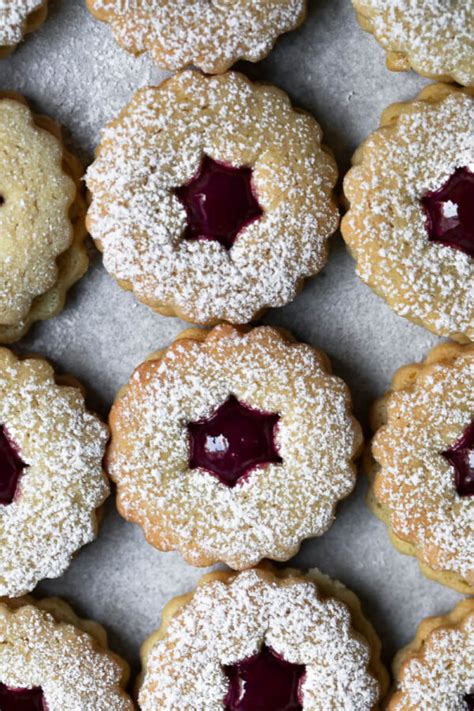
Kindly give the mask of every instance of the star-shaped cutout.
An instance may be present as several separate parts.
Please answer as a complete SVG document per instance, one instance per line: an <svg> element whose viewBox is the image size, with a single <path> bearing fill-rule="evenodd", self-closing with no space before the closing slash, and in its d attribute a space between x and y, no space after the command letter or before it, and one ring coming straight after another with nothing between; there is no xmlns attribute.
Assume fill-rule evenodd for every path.
<svg viewBox="0 0 474 711"><path fill-rule="evenodd" d="M464 432L463 436L448 449L442 453L454 469L454 478L456 490L460 496L470 496L474 495L474 419Z"/></svg>
<svg viewBox="0 0 474 711"><path fill-rule="evenodd" d="M23 470L27 466L22 460L10 438L4 426L0 425L0 505L7 505L13 502L17 490L18 482ZM4 709L0 707L0 711Z"/></svg>
<svg viewBox="0 0 474 711"><path fill-rule="evenodd" d="M183 238L189 240L215 240L229 250L244 227L259 218L263 213L252 187L252 169L248 167L235 168L215 161L205 155L198 172L189 183L176 189L175 193L185 208L187 215L187 225Z"/></svg>
<svg viewBox="0 0 474 711"><path fill-rule="evenodd" d="M38 687L30 689L11 689L0 682L0 711L46 711L46 707L42 690Z"/></svg>
<svg viewBox="0 0 474 711"><path fill-rule="evenodd" d="M279 415L260 412L241 403L232 395L209 418L188 424L190 446L189 465L191 469L202 468L217 476L222 483L232 488L256 466L271 463L281 463L282 460L278 453L274 437Z"/></svg>

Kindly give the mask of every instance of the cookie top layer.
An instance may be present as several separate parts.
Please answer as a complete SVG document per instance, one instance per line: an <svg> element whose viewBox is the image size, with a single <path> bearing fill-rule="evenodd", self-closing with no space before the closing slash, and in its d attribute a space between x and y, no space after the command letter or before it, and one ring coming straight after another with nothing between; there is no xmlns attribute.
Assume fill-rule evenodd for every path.
<svg viewBox="0 0 474 711"><path fill-rule="evenodd" d="M304 668L298 695L302 711L311 711L322 708L350 708L367 711L375 708L380 695L379 685L370 668L371 652L366 639L351 627L351 613L345 603L331 597L322 597L315 583L302 577L279 578L267 572L252 570L233 576L225 575L220 579L203 580L192 596L172 601L164 611L164 626L143 647L144 678L138 698L142 711L151 711L157 708L169 711L179 708L205 708L211 711L222 711L229 696L229 669L259 653L263 647L269 649L287 663Z"/></svg>
<svg viewBox="0 0 474 711"><path fill-rule="evenodd" d="M48 711L133 711L133 704L122 689L127 676L125 663L107 650L105 632L97 624L79 620L62 601L46 600L38 603L41 607L31 604L14 605L0 604L0 685L4 685L5 695L9 690L35 689L47 706Z"/></svg>
<svg viewBox="0 0 474 711"><path fill-rule="evenodd" d="M20 42L28 28L28 20L31 14L36 12L45 4L45 0L3 0L0 3L0 55L3 48L13 48Z"/></svg>
<svg viewBox="0 0 474 711"><path fill-rule="evenodd" d="M428 618L421 623L414 641L398 655L396 690L388 706L390 711L431 711L435 709L458 711L469 711L472 707L472 699L474 692L474 671L473 667L474 647L474 599L463 600L448 616L434 618Z"/></svg>
<svg viewBox="0 0 474 711"><path fill-rule="evenodd" d="M390 53L388 60L389 67L395 69L407 69L412 68L419 73L434 79L456 81L467 86L474 86L473 34L472 29L474 25L474 5L463 0L353 0L353 4L360 15L363 27L373 33L382 46Z"/></svg>
<svg viewBox="0 0 474 711"><path fill-rule="evenodd" d="M295 554L303 538L322 534L332 523L336 503L351 492L355 481L355 469L352 460L360 448L362 439L359 425L351 415L349 389L340 379L329 374L326 356L309 346L290 342L270 327L259 327L245 334L229 326L219 326L209 333L199 332L176 342L162 354L156 354L139 366L116 400L110 415L112 437L107 456L108 471L118 488L118 506L124 517L142 524L148 541L162 550L178 548L190 563L202 566L221 560L237 569L248 567L264 558L286 560ZM192 461L189 425L212 417L231 396L251 411L275 416L274 443L278 456L260 458L236 481L225 481L204 465ZM232 433L215 431L207 454L232 442ZM252 449L252 458L259 453Z"/></svg>
<svg viewBox="0 0 474 711"><path fill-rule="evenodd" d="M447 344L435 349L424 364L404 367L394 378L393 389L376 406L374 415L380 417L382 426L375 435L372 446L373 455L378 466L375 474L374 489L375 497L386 513L391 529L397 538L410 544L421 562L435 573L440 582L460 582L474 590L474 498L458 486L456 469L445 453L462 440L474 420L474 346L458 346ZM465 450L466 464L473 457ZM443 580L444 572L449 579Z"/></svg>
<svg viewBox="0 0 474 711"><path fill-rule="evenodd" d="M298 26L305 18L306 0L197 0L151 0L146 3L132 2L124 3L119 0L87 0L88 7L97 18L111 24L115 37L120 45L135 55L148 51L158 64L172 71L195 65L208 74L224 72L240 58L255 62L263 58L271 49L278 36Z"/></svg>
<svg viewBox="0 0 474 711"><path fill-rule="evenodd" d="M283 305L295 296L304 278L319 271L327 259L327 239L338 225L338 212L331 195L337 174L335 163L320 145L321 129L310 116L292 108L287 96L273 86L254 85L240 74L232 73L210 78L196 72L184 72L159 86L138 90L129 106L104 130L95 161L86 174L93 200L88 215L88 228L104 255L104 264L123 286L132 289L138 298L162 313L178 315L191 322L211 324L221 320L244 324L268 306ZM186 239L187 213L175 190L189 183L200 170L204 157L234 168L251 167L253 191L263 214L242 228L230 249L212 239Z"/></svg>
<svg viewBox="0 0 474 711"><path fill-rule="evenodd" d="M0 504L0 595L15 597L31 590L43 578L61 575L78 549L95 538L97 526L96 509L102 505L108 494L108 485L101 466L108 435L107 428L97 417L86 410L82 393L78 388L56 384L53 369L42 359L17 360L9 350L2 348L0 352L0 423L24 465L16 481L13 495L3 499L9 503ZM5 479L5 469L0 476Z"/></svg>
<svg viewBox="0 0 474 711"><path fill-rule="evenodd" d="M472 286L474 279L474 260L469 253L432 239L423 200L427 195L437 193L461 167L474 173L474 146L472 130L474 123L474 99L471 92L458 90L445 85L428 86L414 102L390 106L382 116L382 127L371 135L358 149L353 160L354 166L345 177L344 190L351 207L342 222L343 235L355 257L359 276L384 298L395 311L439 334L464 342L474 338L474 296ZM444 204L446 216L455 214L460 206L449 201Z"/></svg>

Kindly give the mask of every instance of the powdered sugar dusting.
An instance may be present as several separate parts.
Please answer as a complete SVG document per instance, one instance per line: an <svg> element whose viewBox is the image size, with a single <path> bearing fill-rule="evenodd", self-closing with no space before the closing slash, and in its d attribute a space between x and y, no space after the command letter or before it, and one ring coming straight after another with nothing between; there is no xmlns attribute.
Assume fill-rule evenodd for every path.
<svg viewBox="0 0 474 711"><path fill-rule="evenodd" d="M141 89L121 115L104 130L96 161L87 172L87 182L94 198L88 216L89 229L104 253L104 265L115 277L132 288L139 299L157 308L165 304L193 322L208 323L219 319L244 324L264 307L283 305L294 297L302 279L319 271L326 261L326 239L337 228L338 214L331 196L336 177L335 164L320 147L320 128L308 115L292 110L287 96L273 87L254 86L241 75L231 73L220 77L205 77L195 72L185 72L164 83L161 87ZM253 166L253 185L264 215L243 229L229 252L215 241L189 241L181 239L186 223L186 211L174 193L174 188L189 181L197 171L203 154L233 166Z"/></svg>
<svg viewBox="0 0 474 711"><path fill-rule="evenodd" d="M118 499L125 516L141 523L148 539L163 550L178 548L189 562L200 565L223 560L235 569L252 566L264 557L285 560L295 553L302 539L321 534L333 523L335 504L352 490L356 476L350 461L361 444L360 428L350 414L350 401L347 388L341 380L325 372L315 351L308 346L288 343L272 329L263 327L244 335L229 327L217 327L203 344L195 341L176 342L161 360L149 361L139 367L115 404L111 415L112 439L108 457L109 473L118 486ZM189 469L189 448L187 424L209 416L231 395L259 411L281 414L275 441L284 464L270 464L257 468L244 480L231 489L203 469Z"/></svg>
<svg viewBox="0 0 474 711"><path fill-rule="evenodd" d="M96 417L85 410L83 397L77 388L60 387L55 384L52 368L40 360L18 361L8 349L0 349L0 422L7 427L9 435L20 451L22 459L27 465L20 480L18 495L10 505L0 507L0 595L15 597L32 590L41 578L60 576L69 564L71 556L82 546L94 539L96 526L95 511L108 496L108 487L101 465L107 439L107 428Z"/></svg>
<svg viewBox="0 0 474 711"><path fill-rule="evenodd" d="M354 637L349 610L344 604L334 599L320 600L315 584L300 579L284 584L264 578L256 571L248 571L237 576L229 582L212 581L198 587L191 600L178 610L171 618L164 637L153 646L147 659L145 677L139 696L141 711L192 709L222 710L228 682L222 669L223 665L233 664L254 654L265 643L290 663L306 665L306 673L302 687L303 711L309 711L332 708L368 711L374 708L379 696L378 682L368 672L370 655L367 641Z"/></svg>
<svg viewBox="0 0 474 711"><path fill-rule="evenodd" d="M39 8L44 4L44 0L0 0L0 48L5 47L12 47L19 43L23 36L24 31L28 16Z"/></svg>

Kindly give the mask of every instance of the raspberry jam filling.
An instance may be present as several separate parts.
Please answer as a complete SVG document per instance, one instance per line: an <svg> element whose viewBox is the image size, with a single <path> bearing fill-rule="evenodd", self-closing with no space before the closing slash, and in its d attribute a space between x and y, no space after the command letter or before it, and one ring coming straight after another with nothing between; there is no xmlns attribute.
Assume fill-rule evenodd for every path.
<svg viewBox="0 0 474 711"><path fill-rule="evenodd" d="M454 477L456 490L460 496L470 496L474 495L474 419L464 432L463 436L448 449L442 453L454 469Z"/></svg>
<svg viewBox="0 0 474 711"><path fill-rule="evenodd" d="M12 689L0 683L0 711L48 711L41 688L23 689Z"/></svg>
<svg viewBox="0 0 474 711"><path fill-rule="evenodd" d="M421 200L426 216L426 227L430 241L438 242L444 245L461 251L474 258L474 173L464 167L457 169L454 173L440 189L426 194Z"/></svg>
<svg viewBox="0 0 474 711"><path fill-rule="evenodd" d="M187 227L184 234L184 240L216 240L229 251L232 247L238 235L243 228L260 217L263 213L252 188L252 169L247 167L235 168L215 161L205 155L198 173L187 184L176 189L175 193L185 208L187 215Z"/></svg>
<svg viewBox="0 0 474 711"><path fill-rule="evenodd" d="M17 490L18 482L22 472L26 465L22 460L8 434L4 426L0 424L0 505L8 505L13 502ZM4 710L0 707L1 711Z"/></svg>
<svg viewBox="0 0 474 711"><path fill-rule="evenodd" d="M474 693L470 693L472 694L466 694L464 697L464 701L467 707L468 711L474 711Z"/></svg>
<svg viewBox="0 0 474 711"><path fill-rule="evenodd" d="M224 701L225 711L301 711L301 687L304 679L305 669L304 665L293 664L286 661L269 647L263 646L260 652L231 666L224 667L224 671L229 681L229 688Z"/></svg>
<svg viewBox="0 0 474 711"><path fill-rule="evenodd" d="M219 478L222 483L232 488L257 465L283 462L278 453L274 437L279 415L266 413L251 408L239 402L235 397L231 396L208 418L188 424L190 446L189 465L190 469L203 468Z"/></svg>

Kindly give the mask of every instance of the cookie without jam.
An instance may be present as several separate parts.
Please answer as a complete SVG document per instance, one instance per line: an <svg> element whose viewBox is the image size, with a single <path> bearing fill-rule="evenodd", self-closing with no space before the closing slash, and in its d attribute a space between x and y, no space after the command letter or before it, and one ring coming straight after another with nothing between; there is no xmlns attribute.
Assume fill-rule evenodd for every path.
<svg viewBox="0 0 474 711"><path fill-rule="evenodd" d="M117 505L122 516L141 525L149 542L161 550L179 550L190 564L202 566L221 561L236 569L247 568L264 558L287 560L295 554L304 538L323 534L332 525L336 503L352 491L356 475L354 460L362 445L361 429L352 415L348 387L331 373L327 356L311 347L291 341L273 328L259 327L245 333L225 324L211 331L185 331L166 351L154 354L136 369L128 384L119 392L110 414L112 435L106 459L108 472L117 485ZM247 419L240 438L235 437L225 417L214 418L230 405L237 416Z"/></svg>
<svg viewBox="0 0 474 711"><path fill-rule="evenodd" d="M224 321L240 324L251 322L268 307L280 306L292 300L302 287L305 278L317 273L327 261L328 239L338 226L339 217L332 193L337 177L335 162L321 143L321 131L316 121L304 112L293 109L286 94L271 85L253 84L240 74L232 72L212 78L189 70L170 79L158 87L141 88L121 114L104 129L94 162L87 172L87 184L93 198L87 217L88 228L103 256L106 269L127 289L156 311L195 323L211 325ZM231 204L237 190L242 214L232 214L232 225L219 214L217 196ZM204 185L207 199L202 200L195 184ZM210 205L214 214L206 214L206 205ZM245 193L253 190L253 202Z"/></svg>
<svg viewBox="0 0 474 711"><path fill-rule="evenodd" d="M294 29L304 21L306 10L306 0L201 0L149 0L145 3L116 0L87 0L88 8L98 19L110 24L117 42L128 51L137 56L148 51L155 62L172 72L194 64L207 74L222 73L240 59L256 62L268 54L279 35Z"/></svg>
<svg viewBox="0 0 474 711"><path fill-rule="evenodd" d="M355 259L358 275L399 314L441 336L448 336L462 343L474 340L474 284L473 231L469 224L470 206L474 198L472 177L474 162L474 90L456 88L449 85L438 84L428 86L411 102L389 106L382 115L381 127L369 136L353 156L353 166L344 179L344 192L350 207L341 224L343 236Z"/></svg>
<svg viewBox="0 0 474 711"><path fill-rule="evenodd" d="M267 711L316 711L322 708L333 709L352 708L358 711L375 711L388 686L388 676L380 661L380 643L371 625L364 617L357 597L342 585L313 570L305 575L293 569L275 571L268 566L239 573L217 572L203 577L194 592L172 600L164 609L161 627L142 646L143 671L139 692L139 706L144 711L204 708L208 711L253 711L252 698L258 698L258 708ZM271 693L277 687L284 695L276 700ZM279 676L264 684L271 669ZM251 674L256 664L263 674ZM237 676L246 682L238 684Z"/></svg>
<svg viewBox="0 0 474 711"><path fill-rule="evenodd" d="M470 435L474 419L474 345L459 345L450 343L439 346L432 351L424 363L405 366L395 374L390 391L374 406L372 418L376 432L371 446L373 461L370 465L371 483L368 500L370 507L388 526L393 543L400 551L417 557L423 573L427 576L467 594L474 594L474 499L472 487L474 472L474 438Z"/></svg>
<svg viewBox="0 0 474 711"><path fill-rule="evenodd" d="M46 18L48 0L5 0L0 7L0 60L13 52L16 47L25 35L37 30L42 25Z"/></svg>

